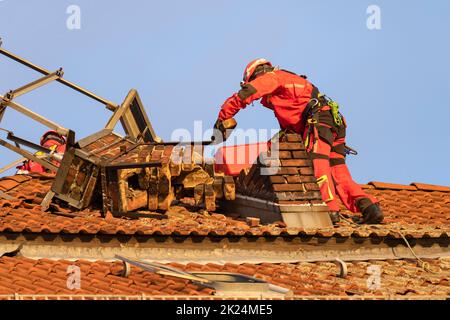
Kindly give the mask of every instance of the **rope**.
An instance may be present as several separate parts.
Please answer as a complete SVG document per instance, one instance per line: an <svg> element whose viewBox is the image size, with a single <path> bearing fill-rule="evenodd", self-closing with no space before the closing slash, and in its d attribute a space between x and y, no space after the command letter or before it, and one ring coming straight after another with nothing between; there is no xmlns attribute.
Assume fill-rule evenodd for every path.
<svg viewBox="0 0 450 320"><path fill-rule="evenodd" d="M362 226L356 223L350 219L345 217L340 213L339 214L340 219L349 224L355 226L359 227Z"/></svg>
<svg viewBox="0 0 450 320"><path fill-rule="evenodd" d="M434 273L435 274L437 272L432 271L429 263L424 261L419 257L417 255L413 249L412 248L409 242L403 233L400 231L389 229L389 231L398 233L401 237L414 257L417 261L418 266L425 271L430 273ZM339 217L344 221L351 225L358 227L362 226L354 222L350 219L346 218L340 213L339 212Z"/></svg>
<svg viewBox="0 0 450 320"><path fill-rule="evenodd" d="M419 267L423 269L425 271L431 273L435 273L435 272L431 270L430 265L429 263L424 261L419 257L416 254L410 245L410 244L407 239L401 231L397 231L397 232L402 238L413 255L416 259Z"/></svg>

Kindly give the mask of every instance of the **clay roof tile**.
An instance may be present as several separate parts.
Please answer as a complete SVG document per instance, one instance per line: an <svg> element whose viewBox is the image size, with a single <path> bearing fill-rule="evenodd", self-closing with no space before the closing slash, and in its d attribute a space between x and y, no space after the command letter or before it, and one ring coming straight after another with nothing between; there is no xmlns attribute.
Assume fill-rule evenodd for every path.
<svg viewBox="0 0 450 320"><path fill-rule="evenodd" d="M416 183L417 182L410 184L415 187L419 190L428 191L429 191L448 192L450 192L450 187L445 186L431 185L432 184Z"/></svg>
<svg viewBox="0 0 450 320"><path fill-rule="evenodd" d="M375 182L369 182L368 184L373 186L377 189L381 189L381 190L385 189L392 190L404 190L415 191L418 189L414 186L410 185L394 184L393 183Z"/></svg>

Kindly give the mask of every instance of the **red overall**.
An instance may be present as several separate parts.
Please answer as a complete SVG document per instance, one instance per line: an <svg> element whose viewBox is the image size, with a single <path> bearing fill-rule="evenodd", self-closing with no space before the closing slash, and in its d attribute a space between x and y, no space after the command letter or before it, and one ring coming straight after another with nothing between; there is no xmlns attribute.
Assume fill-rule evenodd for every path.
<svg viewBox="0 0 450 320"><path fill-rule="evenodd" d="M287 71L274 69L273 71L262 74L252 81L244 83L240 91L227 99L223 105L219 114L219 120L225 120L231 118L242 109L254 101L260 99L262 105L272 110L277 118L282 129L296 132L306 138L307 135L302 115L313 94L313 85L305 78ZM359 185L354 182L345 163L345 124L337 129L330 120L331 114L329 107L323 107L319 113L318 137L311 136L310 138L313 143L311 150L311 156L313 160L315 176L321 189L323 199L332 211L339 211L339 203L336 196L336 192L345 206L354 213L362 210L356 206L356 201L363 198L368 198L373 204L378 202L375 198L365 193Z"/></svg>

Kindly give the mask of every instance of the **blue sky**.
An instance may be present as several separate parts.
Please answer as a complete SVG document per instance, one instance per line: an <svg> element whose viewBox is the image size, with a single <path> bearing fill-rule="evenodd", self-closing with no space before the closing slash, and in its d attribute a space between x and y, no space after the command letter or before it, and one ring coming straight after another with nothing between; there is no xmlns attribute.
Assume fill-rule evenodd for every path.
<svg viewBox="0 0 450 320"><path fill-rule="evenodd" d="M132 87L138 90L158 134L168 141L174 128L186 128L192 131L194 121L203 120L205 126L213 126L222 102L238 88L245 65L254 58L265 57L283 68L307 75L322 91L339 102L349 124L348 144L359 150L360 155L347 160L357 182L380 181L402 183L420 182L450 185L450 135L449 131L450 109L450 37L450 1L386 0L315 1L283 0L238 1L230 0L153 1L135 0L122 1L52 0L2 0L0 4L0 35L4 41L4 47L50 70L64 67L65 77L119 104ZM103 106L58 84L54 83L22 97L16 101L76 131L79 139L102 128L111 114ZM0 56L0 92L5 92L37 78L38 74ZM277 128L277 123L271 111L256 104L240 113L237 117L240 128ZM45 129L9 110L0 127L14 130L17 135L36 140ZM69 30L66 26L68 5L78 5L81 10L81 30ZM374 4L381 8L381 30L369 30L366 25L368 6ZM15 154L1 148L0 157L2 166L17 158Z"/></svg>

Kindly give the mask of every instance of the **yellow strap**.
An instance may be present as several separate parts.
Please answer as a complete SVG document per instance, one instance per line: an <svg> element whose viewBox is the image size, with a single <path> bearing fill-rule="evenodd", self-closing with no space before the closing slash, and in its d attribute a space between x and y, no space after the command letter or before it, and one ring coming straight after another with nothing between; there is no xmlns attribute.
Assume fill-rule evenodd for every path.
<svg viewBox="0 0 450 320"><path fill-rule="evenodd" d="M317 179L317 183L321 189L326 182L328 191L328 197L330 197L326 200L323 201L328 202L335 200L331 190L329 183L328 177L327 175L323 175Z"/></svg>

